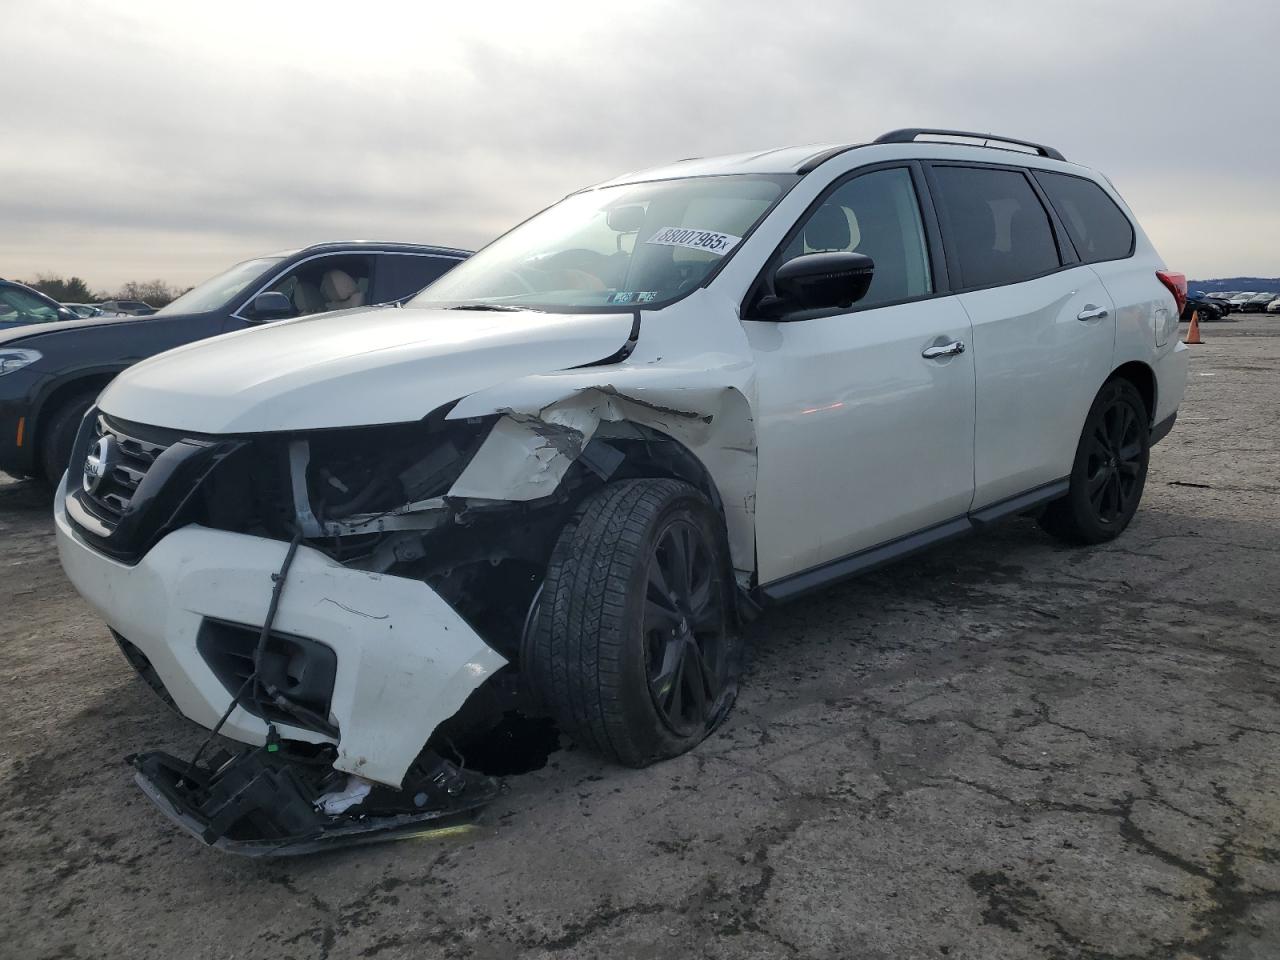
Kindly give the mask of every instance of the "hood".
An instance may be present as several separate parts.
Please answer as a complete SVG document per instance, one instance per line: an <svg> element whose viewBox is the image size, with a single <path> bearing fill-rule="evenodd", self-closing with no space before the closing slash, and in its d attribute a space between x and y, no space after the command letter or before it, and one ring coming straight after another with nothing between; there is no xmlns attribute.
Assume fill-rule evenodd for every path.
<svg viewBox="0 0 1280 960"><path fill-rule="evenodd" d="M634 323L632 314L571 314L409 308L357 309L290 320L212 338L163 353L130 367L110 384L98 403L105 412L120 419L196 433L219 434L303 430L414 421L452 400L513 378L591 363L615 353L626 343Z"/></svg>
<svg viewBox="0 0 1280 960"><path fill-rule="evenodd" d="M0 328L0 345L9 345L25 338L66 331L80 331L101 326L150 320L151 317L117 316L101 316L82 319L24 324L8 328Z"/></svg>

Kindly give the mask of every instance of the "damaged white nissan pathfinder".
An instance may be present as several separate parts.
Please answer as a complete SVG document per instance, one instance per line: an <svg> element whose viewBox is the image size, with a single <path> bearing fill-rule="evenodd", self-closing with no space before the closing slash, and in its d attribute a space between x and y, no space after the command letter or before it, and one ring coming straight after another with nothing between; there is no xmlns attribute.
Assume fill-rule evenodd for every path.
<svg viewBox="0 0 1280 960"><path fill-rule="evenodd" d="M691 749L731 709L742 661L737 627L751 612L1012 515L1037 511L1046 531L1074 543L1102 543L1130 523L1143 490L1150 446L1171 429L1186 380L1186 351L1175 337L1186 281L1166 268L1109 181L1046 147L982 135L904 129L859 146L802 147L676 163L584 190L524 222L402 307L298 318L183 347L137 364L114 380L85 419L55 512L61 560L72 582L105 619L131 663L188 718L253 747L204 765L153 753L134 758L140 784L173 817L209 842L247 851L292 852L337 838L387 831L480 804L493 790L448 747L460 729L510 707L552 715L567 736L613 761L638 766Z"/></svg>

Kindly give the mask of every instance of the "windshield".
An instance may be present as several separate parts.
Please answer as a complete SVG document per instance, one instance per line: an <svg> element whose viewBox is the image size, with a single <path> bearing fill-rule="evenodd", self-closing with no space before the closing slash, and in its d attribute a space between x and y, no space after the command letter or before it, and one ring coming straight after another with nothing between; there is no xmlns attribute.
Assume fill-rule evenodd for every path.
<svg viewBox="0 0 1280 960"><path fill-rule="evenodd" d="M159 310L157 314L167 315L205 312L221 308L240 293L272 265L280 263L284 257L268 257L244 261L195 287Z"/></svg>
<svg viewBox="0 0 1280 960"><path fill-rule="evenodd" d="M50 322L62 319L56 305L20 288L0 285L0 323L25 323Z"/></svg>
<svg viewBox="0 0 1280 960"><path fill-rule="evenodd" d="M545 310L632 309L637 305L661 306L697 288L729 258L741 240L799 177L734 175L690 178L606 187L572 195L506 234L440 278L410 302L414 306L493 308L516 306Z"/></svg>

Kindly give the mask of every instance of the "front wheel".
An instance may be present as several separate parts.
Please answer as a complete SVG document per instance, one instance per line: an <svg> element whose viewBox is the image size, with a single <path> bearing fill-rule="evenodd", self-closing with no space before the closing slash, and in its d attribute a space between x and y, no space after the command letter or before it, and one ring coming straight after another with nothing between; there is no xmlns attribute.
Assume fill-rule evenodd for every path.
<svg viewBox="0 0 1280 960"><path fill-rule="evenodd" d="M56 486L69 465L72 454L72 448L83 418L96 399L97 390L73 396L54 411L47 428L43 434L40 452L40 467L42 479L51 487Z"/></svg>
<svg viewBox="0 0 1280 960"><path fill-rule="evenodd" d="M703 495L689 484L668 479L638 479L611 484L589 497L562 531L549 564L525 667L535 692L571 738L605 757L637 768L690 750L723 720L735 699L741 663L740 642L732 629L732 587L720 518Z"/></svg>
<svg viewBox="0 0 1280 960"><path fill-rule="evenodd" d="M1078 444L1067 495L1049 504L1039 519L1041 526L1049 533L1067 542L1077 544L1095 544L1112 540L1126 528L1136 511L1144 489L1149 460L1150 432L1148 412L1140 394L1128 380L1114 378L1103 386L1090 409Z"/></svg>

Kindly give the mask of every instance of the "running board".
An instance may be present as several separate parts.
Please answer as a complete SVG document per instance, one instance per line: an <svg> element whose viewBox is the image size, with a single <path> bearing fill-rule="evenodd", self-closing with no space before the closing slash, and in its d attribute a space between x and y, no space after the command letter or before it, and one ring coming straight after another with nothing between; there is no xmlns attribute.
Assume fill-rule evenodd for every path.
<svg viewBox="0 0 1280 960"><path fill-rule="evenodd" d="M981 509L905 536L792 575L759 588L758 595L767 604L782 603L905 558L942 543L984 528L1011 516L1025 513L1065 495L1069 488L1069 480L1064 478L997 502Z"/></svg>

